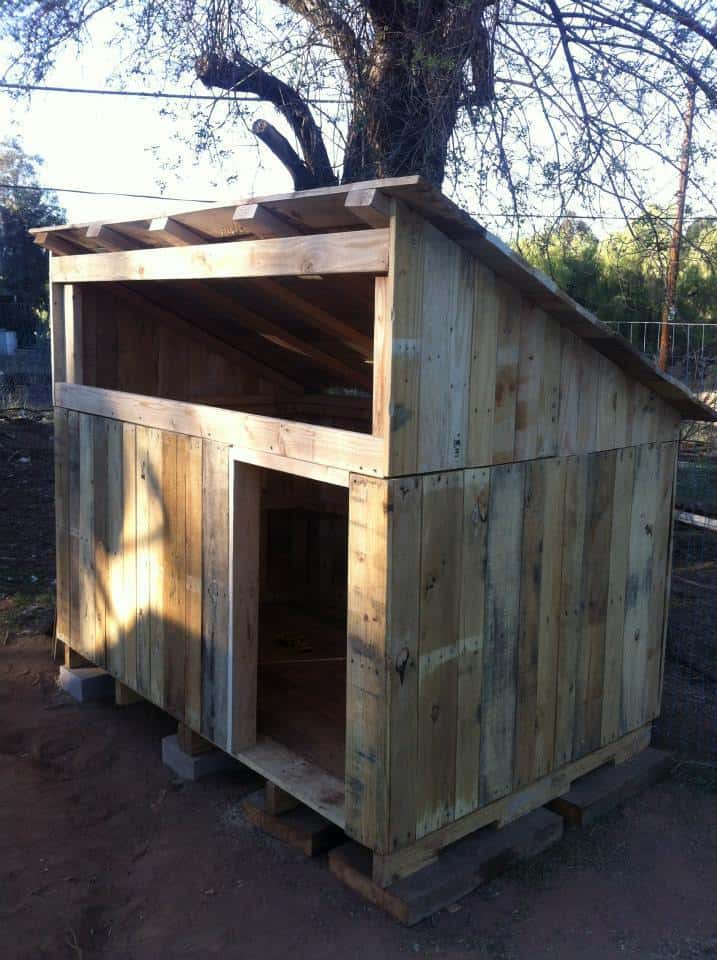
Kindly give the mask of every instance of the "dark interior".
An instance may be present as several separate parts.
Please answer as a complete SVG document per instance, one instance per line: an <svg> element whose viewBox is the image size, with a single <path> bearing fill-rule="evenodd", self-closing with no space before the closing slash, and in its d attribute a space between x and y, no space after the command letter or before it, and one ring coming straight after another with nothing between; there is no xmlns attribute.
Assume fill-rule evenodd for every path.
<svg viewBox="0 0 717 960"><path fill-rule="evenodd" d="M324 278L146 282L108 285L97 283L83 285L83 381L88 385L208 405L363 432L371 432L374 278L362 275L336 276Z"/></svg>
<svg viewBox="0 0 717 960"><path fill-rule="evenodd" d="M344 488L266 470L262 472L258 696L258 733L280 742L314 764L342 779L344 772L346 692L346 625L348 525L348 491Z"/></svg>

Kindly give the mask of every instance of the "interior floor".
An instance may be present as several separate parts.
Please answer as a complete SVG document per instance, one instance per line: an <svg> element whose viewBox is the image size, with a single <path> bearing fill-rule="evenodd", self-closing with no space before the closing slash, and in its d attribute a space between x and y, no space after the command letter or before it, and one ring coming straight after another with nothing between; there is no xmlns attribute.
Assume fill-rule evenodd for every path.
<svg viewBox="0 0 717 960"><path fill-rule="evenodd" d="M258 688L258 732L281 743L315 765L340 778L344 778L345 760L346 641L345 629L329 624L289 604L267 603L260 607L259 628L260 642Z"/></svg>

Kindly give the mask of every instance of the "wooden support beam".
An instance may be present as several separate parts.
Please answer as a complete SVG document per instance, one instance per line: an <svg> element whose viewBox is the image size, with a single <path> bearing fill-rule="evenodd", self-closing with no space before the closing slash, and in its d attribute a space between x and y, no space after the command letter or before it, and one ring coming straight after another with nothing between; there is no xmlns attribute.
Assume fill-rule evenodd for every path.
<svg viewBox="0 0 717 960"><path fill-rule="evenodd" d="M115 704L119 707L125 707L142 701L143 697L138 694L129 687L115 679Z"/></svg>
<svg viewBox="0 0 717 960"><path fill-rule="evenodd" d="M372 339L312 302L301 296L278 281L267 279L255 280L257 288L262 290L279 304L299 313L304 321L325 333L338 338L361 355L365 359L370 359L372 350Z"/></svg>
<svg viewBox="0 0 717 960"><path fill-rule="evenodd" d="M549 803L547 808L561 816L572 826L586 827L645 788L665 776L675 766L675 760L669 753L649 747L621 765L601 767L585 775L572 784L569 791Z"/></svg>
<svg viewBox="0 0 717 960"><path fill-rule="evenodd" d="M237 206L233 215L233 221L240 227L243 232L249 233L259 238L295 236L299 234L298 230L260 204L251 203Z"/></svg>
<svg viewBox="0 0 717 960"><path fill-rule="evenodd" d="M280 788L275 784L267 780L264 789L264 797L265 809L268 814L272 816L278 816L291 810L299 806L300 802L294 797Z"/></svg>
<svg viewBox="0 0 717 960"><path fill-rule="evenodd" d="M260 737L255 746L247 750L238 752L234 755L243 764L268 779L331 822L344 829L344 781L317 767L282 745L266 737Z"/></svg>
<svg viewBox="0 0 717 960"><path fill-rule="evenodd" d="M202 737L183 722L178 722L177 731L177 741L181 750L191 756L196 756L214 750L214 745L209 741Z"/></svg>
<svg viewBox="0 0 717 960"><path fill-rule="evenodd" d="M229 669L228 744L231 751L250 748L256 744L258 674L258 639L261 491L261 473L254 466L230 461L229 549L230 565L230 608L232 612L229 641Z"/></svg>
<svg viewBox="0 0 717 960"><path fill-rule="evenodd" d="M274 322L243 305L239 299L229 297L204 282L198 281L190 284L204 304L271 341L308 358L322 368L330 371L352 385L360 385L370 390L372 381L371 372L359 365L354 366L319 347L290 333L279 324Z"/></svg>
<svg viewBox="0 0 717 960"><path fill-rule="evenodd" d="M86 235L87 239L93 241L98 246L109 252L120 251L126 251L136 249L140 244L121 233L112 227L100 223L96 223L89 226L86 231Z"/></svg>
<svg viewBox="0 0 717 960"><path fill-rule="evenodd" d="M62 290L61 301L61 310L56 318L57 322L62 324L64 332L64 344L65 356L64 361L66 383L77 384L82 383L83 377L82 322L82 292L80 287L72 284L66 284Z"/></svg>
<svg viewBox="0 0 717 960"><path fill-rule="evenodd" d="M170 217L160 217L149 221L148 232L152 239L168 246L181 246L203 244L207 243L207 237L203 234L186 226L179 221Z"/></svg>
<svg viewBox="0 0 717 960"><path fill-rule="evenodd" d="M298 802L272 784L267 783L267 789L250 795L242 800L242 808L245 815L252 824L266 833L299 850L307 856L314 857L344 842L345 838L343 831L333 823ZM270 798L272 789L286 799L286 805L276 812L272 812Z"/></svg>
<svg viewBox="0 0 717 960"><path fill-rule="evenodd" d="M390 217L390 200L378 190L371 188L364 188L350 191L347 195L345 201L345 207L357 217L373 228L385 228L388 224Z"/></svg>
<svg viewBox="0 0 717 960"><path fill-rule="evenodd" d="M538 808L501 831L486 829L462 839L410 877L387 884L379 883L372 874L370 852L355 843L347 843L329 853L329 866L332 872L350 888L381 908L405 925L410 926L464 897L481 884L488 882L515 864L543 851L563 835L563 824L559 816Z"/></svg>
<svg viewBox="0 0 717 960"><path fill-rule="evenodd" d="M440 852L473 832L491 824L502 827L569 791L572 782L605 764L620 764L626 762L650 745L651 724L647 724L616 741L578 759L517 791L483 806L471 813L395 851L383 855L373 854L373 880L384 887L400 877L407 877L435 861Z"/></svg>
<svg viewBox="0 0 717 960"><path fill-rule="evenodd" d="M180 247L147 249L82 256L62 256L53 265L53 282L100 282L294 276L306 274L364 273L369 274L385 274L388 270L388 230L379 230L243 241Z"/></svg>
<svg viewBox="0 0 717 960"><path fill-rule="evenodd" d="M49 233L39 233L34 235L34 243L50 251L55 255L61 256L66 255L75 255L82 252L83 248L60 236L56 236L48 232Z"/></svg>
<svg viewBox="0 0 717 960"><path fill-rule="evenodd" d="M81 655L67 644L65 642L64 647L64 666L68 669L86 668L94 666L91 662Z"/></svg>
<svg viewBox="0 0 717 960"><path fill-rule="evenodd" d="M63 408L207 439L348 471L370 475L378 475L382 464L383 440L361 433L188 403L105 389L58 383L55 387L55 404Z"/></svg>

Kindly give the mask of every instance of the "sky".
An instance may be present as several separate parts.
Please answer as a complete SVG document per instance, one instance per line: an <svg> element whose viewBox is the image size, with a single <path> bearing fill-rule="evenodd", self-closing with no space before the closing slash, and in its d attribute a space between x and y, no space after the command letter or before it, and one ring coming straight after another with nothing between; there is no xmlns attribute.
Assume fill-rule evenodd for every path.
<svg viewBox="0 0 717 960"><path fill-rule="evenodd" d="M70 222L141 218L195 208L201 204L188 201L235 203L252 196L292 190L291 177L266 149L260 146L241 120L223 126L223 142L230 156L222 162L205 154L198 159L191 145L192 127L189 105L175 102L177 117L162 116L166 100L35 92L16 101L0 88L0 128L6 137L19 137L26 152L43 157L40 181L50 187L160 195L182 199L170 201L122 197L59 193ZM92 32L92 42L84 46L80 57L73 48L65 50L43 84L88 88L120 88L112 76L120 52L103 44L113 24L99 19ZM159 77L140 89L207 94L202 85L188 77L185 85L172 85ZM655 175L655 201L669 204L674 194L675 182ZM617 208L603 210L616 218L592 224L599 235L622 227ZM262 115L281 125L272 109L259 104L247 119ZM491 229L507 238L500 220L479 217ZM548 210L541 198L536 197L534 210L540 214ZM0 48L0 77L8 53Z"/></svg>
<svg viewBox="0 0 717 960"><path fill-rule="evenodd" d="M199 162L190 146L177 142L177 134L190 141L192 129L188 106L179 103L180 120L161 115L168 102L156 99L35 92L16 100L0 89L0 127L4 137L18 137L27 153L39 155L44 161L39 178L43 185L90 190L163 195L207 202L234 202L250 196L292 190L290 174L263 149L261 166L257 162L258 145L242 123L224 128L225 147L232 152L232 160L220 166L205 155ZM72 223L118 218L128 219L198 207L196 203L59 193L59 198ZM42 85L90 88L120 88L111 76L117 54L104 48L100 31L79 58L71 48L64 52ZM209 93L197 82L192 86L173 86L157 78L156 84L126 88L202 94ZM161 160L181 166L175 174L162 169Z"/></svg>

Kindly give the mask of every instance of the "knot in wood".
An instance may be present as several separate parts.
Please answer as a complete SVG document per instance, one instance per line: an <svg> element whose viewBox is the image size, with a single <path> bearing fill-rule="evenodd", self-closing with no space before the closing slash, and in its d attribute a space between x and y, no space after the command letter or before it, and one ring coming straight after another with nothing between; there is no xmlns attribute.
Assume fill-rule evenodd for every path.
<svg viewBox="0 0 717 960"><path fill-rule="evenodd" d="M409 649L405 646L397 653L395 664L395 669L399 676L401 685L403 684L405 672L407 667L410 655Z"/></svg>

